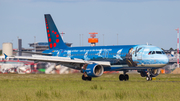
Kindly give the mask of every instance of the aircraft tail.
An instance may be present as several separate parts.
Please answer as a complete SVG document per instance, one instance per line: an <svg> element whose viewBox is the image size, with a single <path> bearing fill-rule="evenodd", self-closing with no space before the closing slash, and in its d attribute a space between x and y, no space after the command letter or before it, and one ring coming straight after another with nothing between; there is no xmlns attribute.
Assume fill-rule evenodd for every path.
<svg viewBox="0 0 180 101"><path fill-rule="evenodd" d="M47 33L48 42L49 46L49 49L62 49L67 48L66 44L64 43L58 31L58 29L57 29L55 24L50 14L46 14L44 15L45 17L45 21Z"/></svg>

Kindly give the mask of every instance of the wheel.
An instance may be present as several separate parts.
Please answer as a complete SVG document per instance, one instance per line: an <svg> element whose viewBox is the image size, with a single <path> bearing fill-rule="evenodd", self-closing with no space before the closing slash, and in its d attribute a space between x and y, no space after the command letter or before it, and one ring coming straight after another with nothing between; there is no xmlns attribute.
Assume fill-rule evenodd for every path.
<svg viewBox="0 0 180 101"><path fill-rule="evenodd" d="M129 77L126 73L125 75L125 81L130 79L129 78Z"/></svg>
<svg viewBox="0 0 180 101"><path fill-rule="evenodd" d="M91 81L92 79L92 77L86 77L88 81Z"/></svg>
<svg viewBox="0 0 180 101"><path fill-rule="evenodd" d="M149 81L151 80L151 77L147 77L146 80Z"/></svg>
<svg viewBox="0 0 180 101"><path fill-rule="evenodd" d="M87 79L83 74L82 76L82 80L87 80Z"/></svg>
<svg viewBox="0 0 180 101"><path fill-rule="evenodd" d="M121 74L120 76L119 74L119 80L122 81L123 81L125 77L123 77L125 76Z"/></svg>
<svg viewBox="0 0 180 101"><path fill-rule="evenodd" d="M152 81L152 77L150 77L151 82Z"/></svg>
<svg viewBox="0 0 180 101"><path fill-rule="evenodd" d="M146 80L149 81L149 77L147 77Z"/></svg>

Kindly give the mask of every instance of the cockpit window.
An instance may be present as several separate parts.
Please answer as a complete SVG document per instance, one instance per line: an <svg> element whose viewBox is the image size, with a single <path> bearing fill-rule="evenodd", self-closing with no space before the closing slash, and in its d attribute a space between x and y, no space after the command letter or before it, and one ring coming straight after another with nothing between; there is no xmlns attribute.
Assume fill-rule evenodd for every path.
<svg viewBox="0 0 180 101"><path fill-rule="evenodd" d="M162 54L165 54L164 50L163 52L162 50Z"/></svg>
<svg viewBox="0 0 180 101"><path fill-rule="evenodd" d="M152 54L155 54L155 51L153 51Z"/></svg>
<svg viewBox="0 0 180 101"><path fill-rule="evenodd" d="M152 51L151 51L147 54L150 55Z"/></svg>
<svg viewBox="0 0 180 101"><path fill-rule="evenodd" d="M148 54L148 55L155 54L165 54L164 51L150 51Z"/></svg>
<svg viewBox="0 0 180 101"><path fill-rule="evenodd" d="M156 51L156 54L162 54L162 52L160 51Z"/></svg>

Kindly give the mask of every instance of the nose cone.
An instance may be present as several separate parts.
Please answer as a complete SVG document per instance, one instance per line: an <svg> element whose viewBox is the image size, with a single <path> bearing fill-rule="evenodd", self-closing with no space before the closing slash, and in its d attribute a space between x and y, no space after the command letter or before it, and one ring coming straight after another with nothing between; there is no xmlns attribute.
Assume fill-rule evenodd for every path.
<svg viewBox="0 0 180 101"><path fill-rule="evenodd" d="M168 59L167 55L163 55L161 59L162 63L165 65L167 65L169 63L169 59Z"/></svg>

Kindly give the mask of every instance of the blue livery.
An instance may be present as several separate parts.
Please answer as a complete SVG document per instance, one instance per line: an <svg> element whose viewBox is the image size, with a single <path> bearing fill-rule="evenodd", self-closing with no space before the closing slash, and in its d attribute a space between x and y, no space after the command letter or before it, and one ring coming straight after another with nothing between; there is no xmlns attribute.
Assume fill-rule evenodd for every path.
<svg viewBox="0 0 180 101"><path fill-rule="evenodd" d="M159 48L155 46L147 45L127 45L107 46L96 46L76 47L67 47L63 41L58 31L50 14L45 14L45 22L47 33L48 42L49 46L49 50L45 50L43 53L52 54L52 56L61 57L66 57L72 59L80 59L86 61L109 62L110 63L109 67L108 65L101 65L97 63L93 63L89 64L89 63L85 64L85 63L74 65L73 66L73 63L62 64L71 68L72 68L81 70L83 74L82 77L83 80L91 80L91 77L97 77L102 75L104 71L123 71L125 72L118 77L120 81L129 79L129 77L126 73L130 70L136 70L141 73L142 77L146 76L148 81L153 79L151 78L157 76L160 72L159 68L161 68L165 66L168 62L169 61L165 53Z"/></svg>

